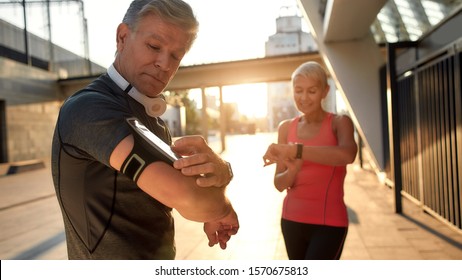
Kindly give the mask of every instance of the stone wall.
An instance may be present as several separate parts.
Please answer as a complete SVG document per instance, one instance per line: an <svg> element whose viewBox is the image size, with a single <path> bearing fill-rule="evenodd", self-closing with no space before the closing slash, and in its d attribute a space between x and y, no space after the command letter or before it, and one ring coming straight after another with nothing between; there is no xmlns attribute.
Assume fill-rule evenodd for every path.
<svg viewBox="0 0 462 280"><path fill-rule="evenodd" d="M51 143L55 125L61 103L60 101L47 102L10 106L6 107L7 137L8 161L12 162L35 159L49 158L51 154Z"/></svg>

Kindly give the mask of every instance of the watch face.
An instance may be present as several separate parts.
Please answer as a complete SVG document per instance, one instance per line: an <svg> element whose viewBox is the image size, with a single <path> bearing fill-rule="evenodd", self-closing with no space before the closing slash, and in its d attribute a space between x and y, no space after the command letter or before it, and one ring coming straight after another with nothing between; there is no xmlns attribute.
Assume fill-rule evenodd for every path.
<svg viewBox="0 0 462 280"><path fill-rule="evenodd" d="M303 148L303 144L299 143L295 144L297 145L296 159L300 159L302 158Z"/></svg>
<svg viewBox="0 0 462 280"><path fill-rule="evenodd" d="M232 167L231 169L231 165L228 161L227 163L228 169L231 180L232 180L234 175L233 174Z"/></svg>

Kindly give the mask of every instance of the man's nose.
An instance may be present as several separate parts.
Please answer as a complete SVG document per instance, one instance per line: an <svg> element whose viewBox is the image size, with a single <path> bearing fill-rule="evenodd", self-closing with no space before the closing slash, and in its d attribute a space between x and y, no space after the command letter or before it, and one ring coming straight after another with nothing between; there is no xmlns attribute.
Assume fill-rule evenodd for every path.
<svg viewBox="0 0 462 280"><path fill-rule="evenodd" d="M163 71L169 71L170 69L170 58L168 54L159 54L155 62L155 67L160 69Z"/></svg>

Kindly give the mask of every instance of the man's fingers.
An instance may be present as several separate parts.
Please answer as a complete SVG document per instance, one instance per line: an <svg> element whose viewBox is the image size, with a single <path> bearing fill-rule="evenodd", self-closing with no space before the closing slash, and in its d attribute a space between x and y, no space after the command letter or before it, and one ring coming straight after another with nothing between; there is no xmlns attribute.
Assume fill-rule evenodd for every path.
<svg viewBox="0 0 462 280"><path fill-rule="evenodd" d="M218 177L216 176L211 176L203 175L205 176L201 176L196 179L196 184L201 187L210 187L215 186L218 182Z"/></svg>
<svg viewBox="0 0 462 280"><path fill-rule="evenodd" d="M178 153L186 156L196 154L202 152L206 152L210 150L205 140L202 136L198 136L197 135L193 136L187 136L180 138L174 142L174 144L172 147L173 150Z"/></svg>
<svg viewBox="0 0 462 280"><path fill-rule="evenodd" d="M263 158L264 164L264 166L267 166L275 163L275 161L268 158Z"/></svg>
<svg viewBox="0 0 462 280"><path fill-rule="evenodd" d="M210 164L212 163L214 159L210 154L204 153L200 153L196 154L185 157L179 159L174 162L174 167L177 169L181 169L187 167L202 165L204 165L204 163L208 163ZM212 166L205 166L205 168L213 168L213 164Z"/></svg>
<svg viewBox="0 0 462 280"><path fill-rule="evenodd" d="M188 159L183 158L185 161L181 162L179 160L174 163L174 167L178 169L181 169L182 173L187 176L192 176L204 174L210 174L216 172L216 164L213 162L198 162L201 160L199 159L194 160L186 161Z"/></svg>
<svg viewBox="0 0 462 280"><path fill-rule="evenodd" d="M212 247L219 242L218 238L217 233L208 223L205 223L204 226L204 231L209 241L208 245L211 247Z"/></svg>
<svg viewBox="0 0 462 280"><path fill-rule="evenodd" d="M237 228L232 227L228 230L220 231L218 233L218 238L220 246L220 248L224 250L225 249L227 248L227 243L231 238L231 236L236 234L237 232Z"/></svg>
<svg viewBox="0 0 462 280"><path fill-rule="evenodd" d="M206 234L209 241L208 244L211 248L218 243L220 247L223 250L227 248L227 243L231 238L231 236L235 235L239 229L239 225L221 224L208 223L204 223L204 231Z"/></svg>

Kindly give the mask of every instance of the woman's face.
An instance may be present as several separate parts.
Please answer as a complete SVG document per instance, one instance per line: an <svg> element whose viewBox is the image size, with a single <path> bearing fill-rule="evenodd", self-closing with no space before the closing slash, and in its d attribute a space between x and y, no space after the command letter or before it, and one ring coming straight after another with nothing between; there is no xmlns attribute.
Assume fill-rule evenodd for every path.
<svg viewBox="0 0 462 280"><path fill-rule="evenodd" d="M326 96L329 90L329 86L324 86L319 80L314 77L305 77L299 75L294 78L293 82L294 100L297 107L299 111L305 114L309 114L322 110L321 102Z"/></svg>

